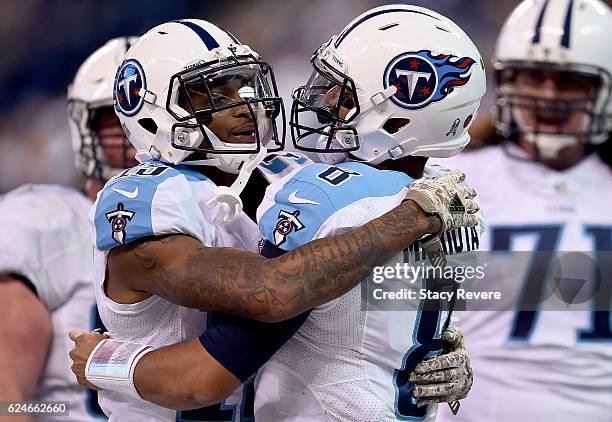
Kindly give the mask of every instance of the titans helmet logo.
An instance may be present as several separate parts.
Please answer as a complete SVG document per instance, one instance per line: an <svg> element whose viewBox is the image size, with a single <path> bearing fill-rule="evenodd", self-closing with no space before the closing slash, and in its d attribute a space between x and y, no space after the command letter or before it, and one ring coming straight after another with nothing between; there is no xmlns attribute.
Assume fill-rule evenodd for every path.
<svg viewBox="0 0 612 422"><path fill-rule="evenodd" d="M126 116L133 116L142 108L144 101L144 90L146 90L146 79L142 67L138 61L132 59L124 62L120 67L116 75L114 86L114 90L113 97L116 110Z"/></svg>
<svg viewBox="0 0 612 422"><path fill-rule="evenodd" d="M416 52L407 52L396 57L387 65L383 81L385 89L392 85L396 87L397 91L390 99L397 105L403 108L416 110L425 107L431 103L442 100L457 87L464 85L469 81L471 75L469 71L476 61L469 57L458 58L457 56L441 54L434 56L431 51L423 50Z"/></svg>

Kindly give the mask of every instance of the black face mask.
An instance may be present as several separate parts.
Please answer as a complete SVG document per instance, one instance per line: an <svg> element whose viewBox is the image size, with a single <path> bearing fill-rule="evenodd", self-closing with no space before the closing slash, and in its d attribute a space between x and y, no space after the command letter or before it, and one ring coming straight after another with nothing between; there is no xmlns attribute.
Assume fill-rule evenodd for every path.
<svg viewBox="0 0 612 422"><path fill-rule="evenodd" d="M282 99L279 95L271 66L251 55L246 56L234 56L228 59L206 62L173 75L170 81L170 87L165 109L178 121L172 127L173 139L171 145L175 148L204 154L209 153L253 154L259 152L264 145L270 152L282 150L284 146L285 130L285 114ZM204 127L212 122L216 113L239 107L243 109L242 114L246 115L254 129L255 142L252 148L236 149L231 150L216 148L209 138ZM177 142L176 133L181 131L181 128L191 131L195 130L200 132L205 140L197 147L189 147ZM177 93L176 102L184 112L180 112L173 108L171 98L173 93ZM262 134L261 125L262 118L269 120L269 130ZM281 118L282 130L279 134L276 118Z"/></svg>
<svg viewBox="0 0 612 422"><path fill-rule="evenodd" d="M355 151L360 148L356 129L350 124L360 111L355 83L350 77L341 73L330 66L320 67L313 56L311 63L314 70L306 84L297 88L292 94L293 101L290 122L293 145L299 150L322 153L343 152ZM349 147L345 147L333 141L338 131L347 131L353 133L354 144ZM348 118L341 117L340 112L343 107L352 111ZM316 142L323 136L325 140L324 142ZM316 116L316 122L323 126L317 126L314 120Z"/></svg>
<svg viewBox="0 0 612 422"><path fill-rule="evenodd" d="M593 138L606 135L608 122L612 117L606 113L606 106L612 99L611 92L602 92L604 81L608 81L608 87L612 80L611 75L603 69L583 65L579 66L568 65L564 66L547 63L499 62L495 64L496 70L496 126L504 138L517 138L518 136L561 135L573 136L585 142ZM590 86L585 94L572 97L562 95L552 98L536 95L525 95L514 88L518 73L525 72L531 85L538 86L538 79L544 79L546 75L554 75L555 86L560 90L570 90L574 84ZM566 127L572 117L581 117L585 124L578 129L571 130Z"/></svg>

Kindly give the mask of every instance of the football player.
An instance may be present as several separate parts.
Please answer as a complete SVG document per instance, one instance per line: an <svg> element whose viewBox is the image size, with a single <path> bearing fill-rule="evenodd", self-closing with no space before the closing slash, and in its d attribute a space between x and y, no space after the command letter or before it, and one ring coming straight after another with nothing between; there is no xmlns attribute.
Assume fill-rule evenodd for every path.
<svg viewBox="0 0 612 422"><path fill-rule="evenodd" d="M461 316L476 376L472 393L457 417L444 412L442 421L584 421L601 422L612 420L612 323L610 313L610 271L597 289L589 283L569 286L575 293L564 297L570 302L575 295L584 305L583 311L569 306L554 293L564 287L553 282L554 268L563 264L563 277L579 278L571 273L572 261L549 252L560 251L584 252L594 260L603 274L607 251L612 250L611 171L595 152L609 138L612 125L612 53L608 45L612 37L612 11L604 2L597 0L536 0L521 2L507 19L498 37L493 65L496 76L497 113L495 121L501 143L458 156L452 165L465 170L478 189L488 224L482 243L483 249L493 251L535 251L538 265L500 269L500 283L518 299L499 308L484 305ZM586 281L592 281L592 275L579 274ZM509 257L524 256L517 252Z"/></svg>
<svg viewBox="0 0 612 422"><path fill-rule="evenodd" d="M319 236L328 236L355 228L401 203L413 178L404 173L379 171L372 167L356 163L334 166L307 164L304 157L292 153L273 157L261 166L264 173L276 182L268 188L267 201L260 210L261 226L267 236L263 249L269 255L290 256L292 249L299 250L299 244L308 242ZM414 383L408 382L408 375L423 358L441 352L442 346L439 331L418 334L432 337L411 357L409 365L401 363L410 348L404 334L415 328L415 312L405 312L405 318L395 321L401 333L394 330L389 336L398 336L397 349L389 354L373 350L368 351L357 346L352 350L345 344L334 342L335 334L346 328L347 341L357 340L366 313L360 313L359 290L354 290L341 299L342 306L333 302L315 310L300 332L312 329L312 320L325 319L333 330L326 336L319 332L315 334L329 348L336 364L345 359L345 352L352 355L349 366L336 366L330 377L354 376L353 368L363 372L368 360L384 374L389 373L389 380L382 374L374 380L363 379L355 384L339 382L337 392L345 392L333 405L328 401L324 407L319 407L312 395L304 389L313 374L305 370L302 380L277 379L284 385L282 403L257 416L263 420L281 420L286 417L303 418L312 416L338 415L336 406L353 407L351 414L338 416L346 420L384 420L397 417L393 410L394 385L402 389L402 412L416 412L421 418L435 410L418 409L411 394ZM400 159L417 151L428 154L450 155L460 150L470 140L465 130L458 130L448 137L440 136L446 145L425 135L436 122L423 123L412 132L399 134L407 119L416 117L414 113L388 102L395 93L405 101L409 91L405 81L401 91L394 85L379 88L383 93L372 92L371 78L361 64L362 74L356 74L360 89L367 88L360 97L340 78L331 78L324 86L327 99L319 111L343 119L357 107L371 107L372 116L389 121L384 130L389 138L385 144L373 134L359 128L359 137L368 152L375 149L378 141L381 149L378 161L397 158L397 167L412 173L414 178L422 177L425 158ZM344 45L350 52L359 37L397 21L401 32L414 25L436 33L432 22L450 31L449 40L461 38L452 44L453 54L446 55L439 63L447 63L438 80L432 82L441 89L445 88L443 98L450 94L449 86L461 86L469 82L463 94L451 95L431 117L444 112L446 117L439 120L453 127L455 115L449 120L448 109L470 115L475 113L484 90L484 75L477 50L461 30L447 19L425 9L397 6L373 10L364 16L369 22L350 35ZM141 398L169 407L179 408L212 396L205 388L205 375L213 369L208 356L202 352L199 344L190 349L187 343L157 350L146 355L135 368L132 379ZM301 317L295 326L264 325L243 319L215 314L200 340L206 350L224 367L241 379L250 376L271 354L267 348L274 352L305 319L307 314ZM425 379L443 381L430 389L425 386L423 397L436 400L460 398L469 387L465 351L457 351L446 362L436 360L441 370L434 373L435 365L421 368ZM80 368L76 373L83 382L85 361L96 358L97 351L90 357L90 352L103 337L95 334L79 335L73 357ZM476 208L471 199L472 189L456 186L461 176L454 173L443 177L448 192L437 183L441 200L451 201L456 192L463 199L466 208ZM402 53L415 52L405 56L424 66L433 66L433 50L426 56L416 44L390 48L384 58L390 63ZM478 241L478 232L462 227L460 231L451 235L462 247L446 245L454 250L473 248ZM374 384L381 380L384 385L382 393L391 393L381 400L375 398L377 391L349 398L355 387L360 388L369 383ZM327 361L315 347L301 349L297 354L311 362L313 371ZM264 391L264 402L270 399L270 380L272 376L266 368L258 391ZM368 45L373 50L381 41L391 47L390 41L398 34L394 31L373 39ZM447 213L446 227L450 230L466 225L469 219L459 222ZM413 184L409 187L426 194L421 185L436 184L435 178ZM336 60L351 59L349 52L341 51L334 56ZM388 220L390 232L395 232L400 222ZM319 51L329 53L338 37L334 37L331 43ZM347 96L341 108L333 100L343 96L343 91ZM296 354L289 366L302 369ZM448 315L443 318L436 313L430 318L439 319L441 328ZM406 141L419 134L419 140L408 146ZM385 312L379 312L380 323L386 323ZM330 309L346 309L347 313L326 312ZM405 61L396 66L399 71L410 64ZM388 344L390 338L380 338L379 345ZM337 207L344 209L344 218L336 213ZM330 149L322 146L319 150L327 156ZM318 79L308 89L320 88ZM322 224L331 214L329 225L323 228ZM395 359L392 364L382 363L384 359ZM400 379L395 382L393 373L396 369ZM278 203L274 204L274 195L281 195ZM338 130L338 121L328 127ZM433 397L436 388L443 397ZM346 192L354 192L347 203ZM298 345L305 338L298 333ZM332 203L330 198L337 198L341 202ZM329 57L316 63L326 63ZM345 107L352 100L353 106ZM370 326L369 335L374 333ZM453 380L457 383L444 383Z"/></svg>
<svg viewBox="0 0 612 422"><path fill-rule="evenodd" d="M77 168L88 178L85 188L86 195L68 187L48 185L25 185L0 198L0 216L11 223L6 225L0 238L0 363L0 400L13 401L27 400L66 401L69 412L61 419L67 421L91 421L104 416L97 405L97 400L93 392L78 385L70 373L70 361L66 355L70 347L65 332L76 327L86 330L98 326L92 279L91 231L87 219L95 195L106 179L132 164L135 151L125 137L112 108L112 87L115 71L124 53L135 39L122 37L111 40L95 52L81 65L68 92L70 126ZM36 420L56 420L37 415Z"/></svg>
<svg viewBox="0 0 612 422"><path fill-rule="evenodd" d="M260 229L270 243L287 252L307 242L359 226L395 206L404 189L427 184L433 175L444 174L444 170L426 166L428 157L449 157L461 151L470 140L467 129L476 114L485 89L485 75L480 54L468 36L453 21L428 9L405 5L390 5L369 10L353 20L341 32L317 50L311 60L314 70L308 82L294 91L291 123L295 148L315 152L328 164L309 164L271 186L258 211ZM256 377L255 419L274 421L300 420L300 414L315 420L362 421L435 420L436 402L463 399L471 385L470 367L458 327L445 332L453 341L453 354L427 360L446 349L441 333L450 324L452 306L424 299L392 312L371 302L361 303L362 291L357 287L335 301L315 308L296 334L265 364ZM478 248L480 227L463 226L444 232L440 238L444 252L455 265L468 265L472 260L464 253ZM296 214L307 229L279 236L280 210ZM430 246L431 242L418 242L410 249L417 253L397 256L387 264L417 263L424 258L418 252ZM426 290L431 288L430 280L418 280ZM462 196L457 204L460 208L465 200ZM312 124L314 115L320 124Z"/></svg>
<svg viewBox="0 0 612 422"><path fill-rule="evenodd" d="M272 70L257 54L226 31L204 20L180 20L156 26L131 47L118 71L115 84L115 108L125 131L137 150L136 158L143 163L111 179L99 194L92 215L95 232L94 281L101 317L113 340L102 341L90 356L73 350L74 368L81 382L102 388L99 403L112 420L175 420L177 413L142 400L180 409L188 409L223 400L262 363L296 330L303 320L302 312L334 299L357 284L370 270L427 233L438 233L440 229L475 224L474 190L458 186L459 174L445 175L407 196L407 189L401 190L392 211L354 231L333 238L321 240L268 260L250 251L256 251L259 235L256 224L240 211L241 204L238 195L254 166L262 160L268 146L275 150L283 146L274 121L282 111L282 102L276 91ZM230 361L226 348L220 362L215 345L226 339L245 341L227 329L231 316L205 331L202 339L196 338L204 323L199 309L224 312L268 322L287 320L281 335L267 336L261 328L244 348L255 352ZM456 194L467 199L463 211L453 214L447 209ZM297 213L279 230L301 230ZM150 350L182 341L186 342L156 351ZM77 342L83 334L70 333ZM217 187L232 182L232 187ZM88 359L87 372L82 371Z"/></svg>

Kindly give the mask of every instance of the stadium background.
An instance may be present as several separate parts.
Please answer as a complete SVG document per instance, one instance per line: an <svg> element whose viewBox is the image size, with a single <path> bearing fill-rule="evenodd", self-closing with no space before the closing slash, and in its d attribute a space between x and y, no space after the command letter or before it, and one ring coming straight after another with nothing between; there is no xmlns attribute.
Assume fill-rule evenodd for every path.
<svg viewBox="0 0 612 422"><path fill-rule="evenodd" d="M145 0L118 1L70 0L1 0L0 5L0 193L6 192L24 183L59 183L78 186L82 183L73 165L66 111L65 92L79 65L88 55L110 38L125 35L140 35L159 23L179 18L204 18L223 26L257 51L274 66L280 92L289 108L290 90L307 79L311 69L308 60L315 49L355 17L367 9L392 2L365 0L254 0L215 1L181 0L153 2ZM449 17L459 24L475 42L488 64L492 56L495 39L504 19L519 0L415 0L408 3L430 8ZM493 105L492 76L488 66L488 82L489 88L481 107L481 113Z"/></svg>

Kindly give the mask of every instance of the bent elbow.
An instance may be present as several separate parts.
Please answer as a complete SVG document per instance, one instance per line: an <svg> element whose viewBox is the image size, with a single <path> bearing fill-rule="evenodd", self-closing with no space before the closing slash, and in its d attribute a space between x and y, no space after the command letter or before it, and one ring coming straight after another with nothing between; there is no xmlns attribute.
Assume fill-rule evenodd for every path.
<svg viewBox="0 0 612 422"><path fill-rule="evenodd" d="M301 310L300 301L293 296L288 295L286 291L281 296L267 292L264 297L254 297L244 303L241 311L243 317L259 321L272 323L279 322L289 319L297 315L306 310Z"/></svg>
<svg viewBox="0 0 612 422"><path fill-rule="evenodd" d="M221 389L200 388L193 391L190 395L187 401L189 405L189 409L179 409L182 410L186 410L199 408L211 406L219 403L229 398L233 391L226 392Z"/></svg>
<svg viewBox="0 0 612 422"><path fill-rule="evenodd" d="M197 409L210 406L221 402L224 398L217 399L216 395L210 395L205 392L193 391L195 392L187 392L182 394L178 397L171 398L167 396L160 400L154 401L157 404L180 411L184 411Z"/></svg>
<svg viewBox="0 0 612 422"><path fill-rule="evenodd" d="M263 322L275 323L284 321L296 316L309 309L303 299L304 295L304 281L294 283L288 282L283 274L291 273L292 269L277 263L269 263L269 268L260 267L254 272L258 275L254 283L257 287L253 289L247 294L243 296L242 308L243 316L252 319Z"/></svg>

